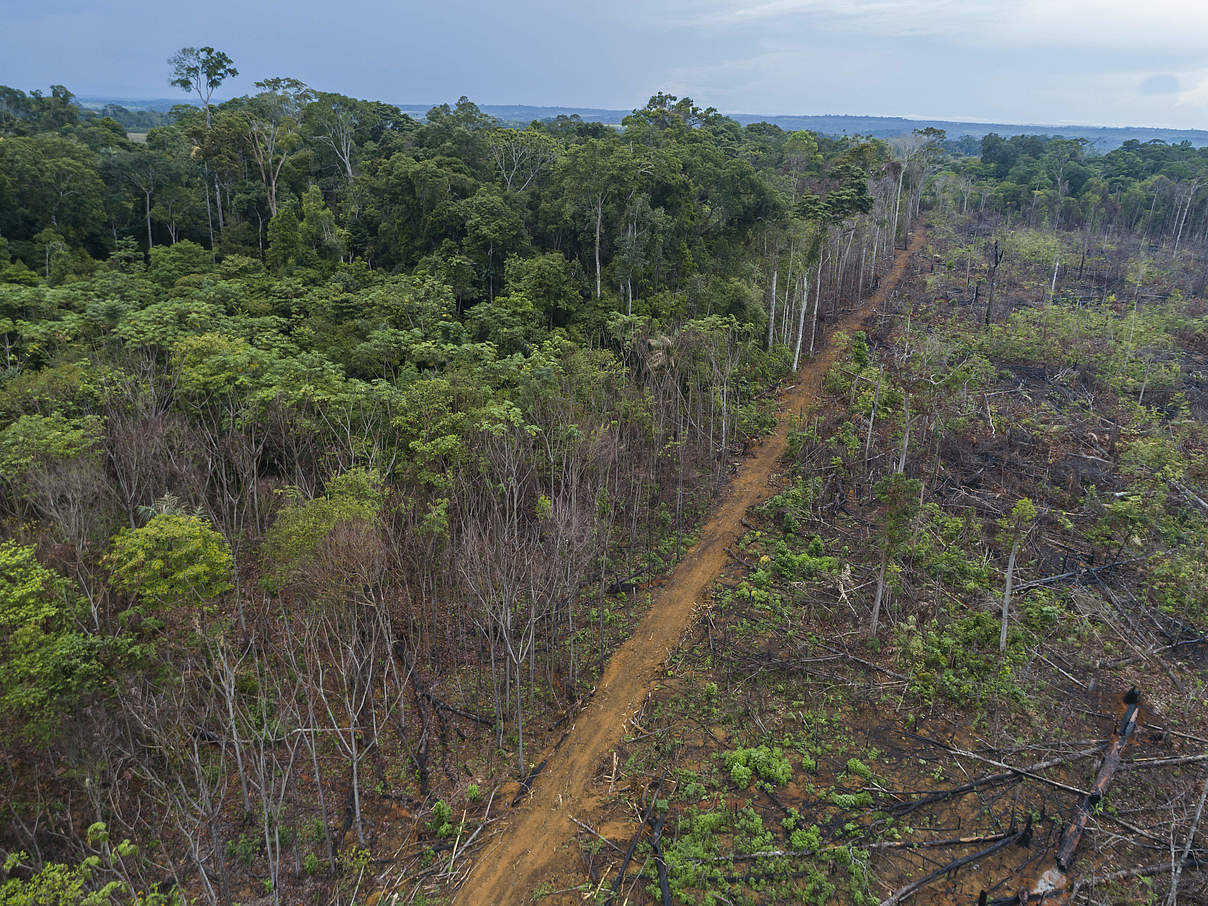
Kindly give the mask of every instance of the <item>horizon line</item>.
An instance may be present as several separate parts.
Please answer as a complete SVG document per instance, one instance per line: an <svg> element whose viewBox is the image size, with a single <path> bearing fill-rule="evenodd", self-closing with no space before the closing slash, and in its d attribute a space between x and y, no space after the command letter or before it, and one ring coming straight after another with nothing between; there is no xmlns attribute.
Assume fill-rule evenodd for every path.
<svg viewBox="0 0 1208 906"><path fill-rule="evenodd" d="M1143 130L1208 134L1208 128L1132 124L1116 125L1088 122L1051 123L1001 120L954 116L924 116L916 114L852 113L789 113L753 112L713 108L724 116L760 118L766 120L778 118L832 118L898 120L909 122L932 122L949 123L966 126L1001 126L1054 129ZM555 111L588 111L613 114L628 114L643 108L629 108L566 104L502 103L474 103L481 109L492 108L520 108ZM190 106L201 106L199 102L191 98L179 98L147 96L129 96L98 94L74 95L75 101L141 102L172 102ZM396 107L428 110L451 101L432 103L391 101Z"/></svg>

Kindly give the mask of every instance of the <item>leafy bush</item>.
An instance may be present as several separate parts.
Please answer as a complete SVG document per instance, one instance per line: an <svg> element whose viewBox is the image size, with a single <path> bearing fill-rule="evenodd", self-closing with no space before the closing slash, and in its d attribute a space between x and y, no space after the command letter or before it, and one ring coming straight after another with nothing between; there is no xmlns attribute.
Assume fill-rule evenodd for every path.
<svg viewBox="0 0 1208 906"><path fill-rule="evenodd" d="M336 475L329 479L325 494L304 502L292 501L279 514L266 535L262 555L268 568L270 587L275 587L297 577L313 564L316 553L341 525L363 528L373 525L385 501L385 488L381 476L375 471L357 468Z"/></svg>
<svg viewBox="0 0 1208 906"><path fill-rule="evenodd" d="M110 553L105 558L114 585L157 607L165 607L180 603L198 603L212 600L230 589L233 566L231 550L224 537L199 516L161 512L140 528L122 530L115 536Z"/></svg>
<svg viewBox="0 0 1208 906"><path fill-rule="evenodd" d="M255 834L241 834L238 838L229 840L227 844L228 854L245 866L250 866L261 849L262 842Z"/></svg>
<svg viewBox="0 0 1208 906"><path fill-rule="evenodd" d="M1011 627L1006 655L999 655L998 642L1001 625L987 612L975 612L957 616L950 614L944 621L934 620L920 628L912 616L898 628L900 655L910 674L909 690L931 704L937 694L954 702L967 703L998 694L1019 695L1020 691L1013 678L1013 668L1023 662L1026 634L1018 627Z"/></svg>
<svg viewBox="0 0 1208 906"><path fill-rule="evenodd" d="M853 793L833 791L829 794L828 800L831 804L843 810L848 811L860 808L866 808L872 805L873 801L871 793L864 791Z"/></svg>
<svg viewBox="0 0 1208 906"><path fill-rule="evenodd" d="M846 768L847 772L861 778L866 781L872 780L874 775L872 769L855 757L847 759Z"/></svg>
<svg viewBox="0 0 1208 906"><path fill-rule="evenodd" d="M0 709L22 720L22 729L31 736L45 737L85 694L101 687L106 671L101 659L103 640L77 629L75 618L85 607L66 578L37 562L34 549L10 541L0 544Z"/></svg>
<svg viewBox="0 0 1208 906"><path fill-rule="evenodd" d="M952 515L947 514L935 503L929 502L921 509L921 528L910 538L909 555L923 572L940 581L947 587L970 594L991 587L993 571L986 557L971 556L971 551L976 551L981 541L981 529L974 512L964 512Z"/></svg>
<svg viewBox="0 0 1208 906"><path fill-rule="evenodd" d="M801 581L814 579L838 569L839 563L836 558L825 556L823 542L815 534L804 552L797 554L793 553L783 539L777 540L773 548L772 561L772 569L775 574L786 581Z"/></svg>
<svg viewBox="0 0 1208 906"><path fill-rule="evenodd" d="M740 788L747 788L754 776L776 786L783 786L792 779L792 767L780 747L769 748L766 744L752 748L741 748L723 753L724 762L733 782Z"/></svg>
<svg viewBox="0 0 1208 906"><path fill-rule="evenodd" d="M454 829L451 822L452 808L443 800L437 800L433 805L429 823L430 829L437 837L443 839L453 835Z"/></svg>
<svg viewBox="0 0 1208 906"><path fill-rule="evenodd" d="M89 856L77 865L50 863L44 865L27 880L11 876L0 885L0 905L5 906L108 906L121 889L121 882L113 881L93 890L92 879L101 863L99 857ZM28 858L24 852L13 852L6 860L3 867L6 873L11 873Z"/></svg>
<svg viewBox="0 0 1208 906"><path fill-rule="evenodd" d="M26 414L19 417L0 432L0 471L11 478L21 475L40 463L94 455L99 437L103 436L103 422L95 416L71 418L56 413L51 415Z"/></svg>

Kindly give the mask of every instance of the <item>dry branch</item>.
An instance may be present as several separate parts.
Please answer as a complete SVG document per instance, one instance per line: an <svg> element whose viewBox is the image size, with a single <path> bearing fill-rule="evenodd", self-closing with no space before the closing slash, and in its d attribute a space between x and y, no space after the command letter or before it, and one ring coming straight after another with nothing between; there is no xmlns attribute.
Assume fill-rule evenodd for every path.
<svg viewBox="0 0 1208 906"><path fill-rule="evenodd" d="M1186 841L1184 848L1173 874L1170 891L1167 901L1167 906L1174 906L1177 902L1177 892L1183 868L1188 860L1204 809L1205 801L1208 796L1208 778L1203 785L1196 811Z"/></svg>
<svg viewBox="0 0 1208 906"><path fill-rule="evenodd" d="M1064 756L1037 763L1024 768L1013 768L1008 766L1008 769L999 773L984 775L955 788L928 794L923 798L896 808L894 813L900 816L913 811L920 807L942 801L946 799L976 791L1024 776L1033 777L1036 772L1059 766L1083 758L1098 754L1105 747L1099 746L1095 748L1083 750Z"/></svg>
<svg viewBox="0 0 1208 906"><path fill-rule="evenodd" d="M1032 834L1032 826L1030 816L1023 829L1015 833L1007 835L985 848L941 866L919 879L897 890L889 897L881 902L879 906L896 906L912 896L919 890L941 877L955 871L967 864L978 861L1017 842L1024 846L1030 845Z"/></svg>

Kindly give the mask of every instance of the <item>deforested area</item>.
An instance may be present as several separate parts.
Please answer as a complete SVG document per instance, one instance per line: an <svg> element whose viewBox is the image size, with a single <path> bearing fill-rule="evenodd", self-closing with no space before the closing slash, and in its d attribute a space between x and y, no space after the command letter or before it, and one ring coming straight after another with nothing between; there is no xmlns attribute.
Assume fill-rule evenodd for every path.
<svg viewBox="0 0 1208 906"><path fill-rule="evenodd" d="M866 312L860 330L833 338L843 351L823 380L821 397L795 426L776 495L750 513L708 608L596 777L600 804L578 827L580 885L637 903L1198 902L1205 896L1199 829L1208 779L1204 674L1208 624L1205 578L1205 335L1202 250L1174 253L1181 213L1151 231L1105 227L1094 207L1022 211L1006 201L1010 186L987 173L961 184L976 162L943 164L932 181L926 243L894 298Z"/></svg>
<svg viewBox="0 0 1208 906"><path fill-rule="evenodd" d="M794 130L660 90L622 118L595 107L516 123L467 99L417 109L254 71L265 55L186 45L153 72L181 102L94 103L63 87L0 91L0 906L595 903L610 905L1208 903L1208 147L1133 139L1106 148L1050 130L954 135L921 120L891 138ZM715 83L681 68L670 84Z"/></svg>

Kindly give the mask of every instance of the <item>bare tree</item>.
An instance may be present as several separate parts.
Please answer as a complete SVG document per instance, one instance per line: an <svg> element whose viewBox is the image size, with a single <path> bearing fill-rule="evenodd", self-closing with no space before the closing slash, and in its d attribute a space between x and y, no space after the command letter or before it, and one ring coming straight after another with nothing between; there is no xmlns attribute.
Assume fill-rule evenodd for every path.
<svg viewBox="0 0 1208 906"><path fill-rule="evenodd" d="M557 144L549 134L530 128L522 130L501 128L492 130L487 137L487 149L489 157L505 187L509 191L522 191L532 185L557 157Z"/></svg>

